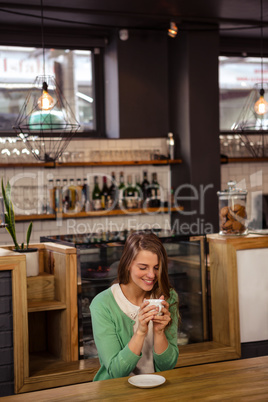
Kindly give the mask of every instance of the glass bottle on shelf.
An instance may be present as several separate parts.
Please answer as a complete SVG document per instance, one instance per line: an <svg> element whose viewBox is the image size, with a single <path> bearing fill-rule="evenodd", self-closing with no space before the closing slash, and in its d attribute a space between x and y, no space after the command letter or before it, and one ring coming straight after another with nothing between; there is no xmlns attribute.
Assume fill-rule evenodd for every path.
<svg viewBox="0 0 268 402"><path fill-rule="evenodd" d="M82 187L81 179L79 178L77 178L76 189L76 194L75 208L75 212L78 213L82 211L82 191L83 185Z"/></svg>
<svg viewBox="0 0 268 402"><path fill-rule="evenodd" d="M92 193L92 202L93 210L94 210L98 211L102 209L101 198L101 189L100 191L98 180L98 176L94 176L94 187Z"/></svg>
<svg viewBox="0 0 268 402"><path fill-rule="evenodd" d="M69 210L73 211L75 210L76 198L76 188L74 183L74 179L72 178L70 178L69 189Z"/></svg>
<svg viewBox="0 0 268 402"><path fill-rule="evenodd" d="M173 133L169 132L168 135L167 144L168 152L168 156L170 160L173 160L174 158L174 142Z"/></svg>
<svg viewBox="0 0 268 402"><path fill-rule="evenodd" d="M56 179L55 196L55 209L56 213L62 213L63 209L62 204L62 192L61 181L60 179Z"/></svg>
<svg viewBox="0 0 268 402"><path fill-rule="evenodd" d="M48 200L47 213L50 214L54 214L55 212L55 191L53 178L48 181L48 185L47 187L48 191L48 195L47 200Z"/></svg>
<svg viewBox="0 0 268 402"><path fill-rule="evenodd" d="M153 173L152 174L152 183L150 188L151 190L149 205L150 207L155 208L159 208L161 204L160 195L160 189L159 184L157 178L157 173L155 172Z"/></svg>
<svg viewBox="0 0 268 402"><path fill-rule="evenodd" d="M116 208L117 201L118 196L118 192L116 184L115 174L113 171L111 174L111 184L109 188L108 198L109 196L108 208L112 208L110 207Z"/></svg>
<svg viewBox="0 0 268 402"><path fill-rule="evenodd" d="M69 192L67 179L63 179L62 194L63 211L66 213L69 209Z"/></svg>
<svg viewBox="0 0 268 402"><path fill-rule="evenodd" d="M145 206L147 202L147 201L150 197L150 191L149 186L150 184L147 177L147 171L143 171L143 180L141 186L143 195L143 199L144 203L143 206Z"/></svg>
<svg viewBox="0 0 268 402"><path fill-rule="evenodd" d="M119 202L118 200L119 207L124 206L124 191L125 187L124 180L124 172L122 171L120 172L120 176L119 193Z"/></svg>
<svg viewBox="0 0 268 402"><path fill-rule="evenodd" d="M84 178L84 181L82 189L82 210L86 212L90 211L90 195L89 191L90 191L87 178Z"/></svg>
<svg viewBox="0 0 268 402"><path fill-rule="evenodd" d="M141 175L137 174L135 176L135 191L137 195L136 197L137 201L137 208L141 208L142 200L143 196L142 187L140 181L140 176Z"/></svg>
<svg viewBox="0 0 268 402"><path fill-rule="evenodd" d="M169 204L170 208L173 208L174 206L174 189L175 188L171 187L170 192L170 197Z"/></svg>
<svg viewBox="0 0 268 402"><path fill-rule="evenodd" d="M105 176L103 176L103 183L101 195L101 203L102 209L106 209L107 205L108 197L109 193L109 189L107 185L107 177Z"/></svg>
<svg viewBox="0 0 268 402"><path fill-rule="evenodd" d="M136 198L137 194L135 193L135 189L132 183L132 177L133 176L129 175L127 177L127 185L125 188L124 193L125 207L129 209L135 208L137 207L136 202Z"/></svg>

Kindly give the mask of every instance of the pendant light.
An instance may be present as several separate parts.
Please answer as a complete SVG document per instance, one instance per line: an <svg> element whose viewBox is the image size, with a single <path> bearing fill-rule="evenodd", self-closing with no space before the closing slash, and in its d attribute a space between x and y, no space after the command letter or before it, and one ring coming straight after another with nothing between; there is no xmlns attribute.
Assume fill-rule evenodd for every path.
<svg viewBox="0 0 268 402"><path fill-rule="evenodd" d="M44 81L42 86L43 92L39 99L38 100L38 105L41 110L48 110L52 109L55 103L54 99L49 95L48 90L48 86L46 82Z"/></svg>
<svg viewBox="0 0 268 402"><path fill-rule="evenodd" d="M263 86L263 6L262 1L264 0L260 0L260 6L261 12L260 16L261 24L261 83L260 96L259 100L255 103L254 108L255 112L259 115L264 115L268 110L268 102L265 100L264 95L265 92Z"/></svg>
<svg viewBox="0 0 268 402"><path fill-rule="evenodd" d="M171 38L175 38L177 36L178 30L177 26L175 22L170 22L170 26L168 30L168 36L173 37Z"/></svg>
<svg viewBox="0 0 268 402"><path fill-rule="evenodd" d="M260 25L261 33L260 40L261 50L260 54L261 58L261 81L255 84L246 99L237 119L232 126L231 130L235 132L239 136L241 141L245 146L245 147L252 156L256 158L265 156L266 136L263 134L268 132L268 104L265 98L265 94L268 93L268 83L263 81L263 0L260 0ZM254 134L254 140L253 142L252 134ZM255 147L257 143L259 146Z"/></svg>
<svg viewBox="0 0 268 402"><path fill-rule="evenodd" d="M43 61L43 75L36 77L31 89L29 91L13 128L36 159L43 162L55 162L61 155L80 126L76 118L64 96L60 87L53 76L46 75L45 66L44 26L43 9L43 0L41 0L41 23L42 39Z"/></svg>

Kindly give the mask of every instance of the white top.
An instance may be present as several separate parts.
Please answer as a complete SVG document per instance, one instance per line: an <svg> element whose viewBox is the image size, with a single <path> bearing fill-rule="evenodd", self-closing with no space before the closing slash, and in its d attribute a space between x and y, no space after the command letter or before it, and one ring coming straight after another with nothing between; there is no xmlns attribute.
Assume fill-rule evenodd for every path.
<svg viewBox="0 0 268 402"><path fill-rule="evenodd" d="M129 375L146 374L155 372L153 360L153 324L150 320L148 328L148 332L145 338L142 350L142 356L132 373ZM138 317L139 307L133 304L125 297L119 284L112 285L111 289L114 297L121 310L129 317L133 320L135 320L135 323L133 327L133 333L135 332L138 326Z"/></svg>

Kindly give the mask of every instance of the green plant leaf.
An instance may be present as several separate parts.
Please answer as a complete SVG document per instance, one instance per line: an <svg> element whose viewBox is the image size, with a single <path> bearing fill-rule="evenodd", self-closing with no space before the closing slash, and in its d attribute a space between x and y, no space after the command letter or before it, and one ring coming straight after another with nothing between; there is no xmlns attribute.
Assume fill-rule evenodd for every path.
<svg viewBox="0 0 268 402"><path fill-rule="evenodd" d="M7 225L6 229L10 234L14 243L15 247L15 249L19 249L20 248L17 241L16 235L15 220L15 216L13 204L11 200L11 187L9 181L7 183L6 187L4 187L3 177L1 181L2 193L6 210L5 217L5 218Z"/></svg>
<svg viewBox="0 0 268 402"><path fill-rule="evenodd" d="M6 211L10 210L9 209L9 205L7 199L4 185L3 181L3 177L1 183L2 190L2 193L5 205Z"/></svg>
<svg viewBox="0 0 268 402"><path fill-rule="evenodd" d="M27 244L26 248L28 249L29 244L32 231L32 226L33 226L32 222L30 222L27 232L26 241Z"/></svg>

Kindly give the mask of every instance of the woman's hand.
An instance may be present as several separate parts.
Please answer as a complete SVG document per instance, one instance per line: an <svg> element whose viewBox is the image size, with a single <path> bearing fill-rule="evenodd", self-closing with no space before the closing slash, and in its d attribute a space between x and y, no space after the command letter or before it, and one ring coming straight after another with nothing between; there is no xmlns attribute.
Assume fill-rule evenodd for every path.
<svg viewBox="0 0 268 402"><path fill-rule="evenodd" d="M168 302L164 300L164 296L161 296L160 299L163 300L162 303L163 306L161 311L162 313L162 315L155 315L153 318L153 327L154 333L159 333L164 332L165 329L171 320L171 315L169 311L169 304Z"/></svg>
<svg viewBox="0 0 268 402"><path fill-rule="evenodd" d="M143 334L147 334L148 330L148 326L149 322L155 318L158 312L155 308L156 307L148 304L150 303L146 300L145 299L141 305L138 316L139 323L138 325L137 332L139 331Z"/></svg>

